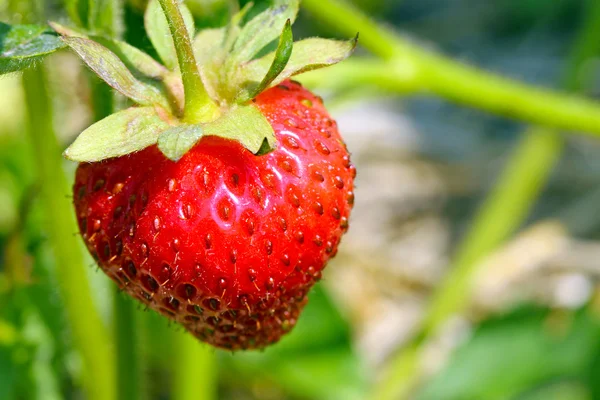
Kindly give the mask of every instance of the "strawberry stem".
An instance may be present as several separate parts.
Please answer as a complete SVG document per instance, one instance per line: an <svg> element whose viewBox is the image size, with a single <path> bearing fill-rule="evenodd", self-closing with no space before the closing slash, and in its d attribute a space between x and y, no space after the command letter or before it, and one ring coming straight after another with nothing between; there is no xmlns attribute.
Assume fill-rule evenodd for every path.
<svg viewBox="0 0 600 400"><path fill-rule="evenodd" d="M207 122L216 119L219 115L219 109L217 105L209 96L200 75L195 58L190 38L183 19L177 0L158 0L167 20L176 51L184 88L185 103L184 116L184 120L190 123Z"/></svg>

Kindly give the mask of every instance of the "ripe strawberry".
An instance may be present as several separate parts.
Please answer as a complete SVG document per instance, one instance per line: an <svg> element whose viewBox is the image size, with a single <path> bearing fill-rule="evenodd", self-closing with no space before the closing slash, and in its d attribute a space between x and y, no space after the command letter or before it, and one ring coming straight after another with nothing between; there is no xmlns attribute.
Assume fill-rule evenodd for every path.
<svg viewBox="0 0 600 400"><path fill-rule="evenodd" d="M200 339L220 347L231 349L263 347L276 341L296 323L300 311L306 302L307 291L321 276L321 272L328 259L335 255L340 238L348 226L348 219L353 199L353 179L355 172L334 121L330 118L319 99L296 83L286 82L259 95L255 103L271 123L280 146L265 156L254 156L235 141L206 136L177 162L169 161L154 145L140 152L99 163L79 164L75 185L75 205L82 235L102 269L128 293L162 314L180 323Z"/></svg>
<svg viewBox="0 0 600 400"><path fill-rule="evenodd" d="M66 43L105 81L140 105L102 119L82 133L64 154L79 163L74 186L74 202L81 234L88 248L104 272L126 292L158 312L179 323L198 338L213 345L231 350L261 348L275 342L295 325L312 285L319 280L326 262L336 254L340 238L346 230L353 201L353 180L356 172L335 124L317 97L289 79L292 75L338 62L350 55L357 41L341 42L315 38L293 43L290 25L298 10L298 0L289 0L258 15L243 27L238 26L247 9L234 16L230 27L198 33L195 52L184 36L194 28L178 29L189 12L175 0L160 0L171 20L167 25L156 0L151 0L146 14L147 31L166 67L126 43L98 37L94 42L81 33L53 24ZM280 33L278 50L257 59L256 55ZM164 39L170 29L175 40L170 45ZM172 61L179 57L179 71Z"/></svg>

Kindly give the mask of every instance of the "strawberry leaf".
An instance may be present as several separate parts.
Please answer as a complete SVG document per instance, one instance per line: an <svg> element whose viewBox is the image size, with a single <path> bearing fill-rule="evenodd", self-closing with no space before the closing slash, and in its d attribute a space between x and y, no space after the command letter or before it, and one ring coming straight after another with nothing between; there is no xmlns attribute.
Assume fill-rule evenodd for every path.
<svg viewBox="0 0 600 400"><path fill-rule="evenodd" d="M173 161L177 161L197 143L203 135L203 131L201 125L184 125L173 127L161 133L158 139L158 147L166 157Z"/></svg>
<svg viewBox="0 0 600 400"><path fill-rule="evenodd" d="M232 107L229 111L220 118L210 123L203 124L204 135L212 135L234 140L239 142L250 151L255 154L259 153L264 142L266 141L270 150L274 149L276 145L276 140L273 129L269 122L257 108L252 105L242 105Z"/></svg>
<svg viewBox="0 0 600 400"><path fill-rule="evenodd" d="M156 143L160 133L171 127L157 115L155 108L149 107L133 107L111 115L94 124L80 134L71 146L65 151L64 156L71 160L81 162L95 162L114 157L122 156L143 149Z"/></svg>
<svg viewBox="0 0 600 400"><path fill-rule="evenodd" d="M112 52L107 48L92 40L81 37L63 37L63 41L73 50L74 50L87 65L91 69L110 86L138 104L147 106L158 104L169 110L169 102L165 95L158 89L153 86L146 84L135 78L122 61Z"/></svg>
<svg viewBox="0 0 600 400"><path fill-rule="evenodd" d="M169 27L165 16L158 0L150 0L147 7L144 18L146 31L151 42L163 62L172 72L178 68L177 56ZM189 36L194 38L195 29L193 16L185 4L181 3L180 8Z"/></svg>
<svg viewBox="0 0 600 400"><path fill-rule="evenodd" d="M293 36L291 28L291 21L288 19L281 34L278 46L276 50L271 64L267 72L258 85L252 82L248 85L245 85L237 100L240 104L248 101L255 97L263 91L283 72L291 57L294 44L293 41Z"/></svg>
<svg viewBox="0 0 600 400"><path fill-rule="evenodd" d="M69 37L78 37L90 39L102 45L114 53L122 61L135 77L142 80L146 79L159 80L163 80L168 73L168 70L149 55L125 42L98 36L89 36L78 30L66 27L54 22L49 22L50 26L58 33L62 36Z"/></svg>
<svg viewBox="0 0 600 400"><path fill-rule="evenodd" d="M240 11L239 7L233 15L229 23L226 28L225 33L225 39L223 43L223 47L227 52L231 50L240 33L241 29L240 24L241 26L242 21L246 16L253 6L255 4L252 2L248 2ZM236 2L232 2L237 6Z"/></svg>
<svg viewBox="0 0 600 400"><path fill-rule="evenodd" d="M299 0L291 0L289 1L278 1L273 7L268 9L257 16L250 21L243 27L234 44L230 58L229 64L239 65L244 62L249 61L266 46L273 41L280 35L287 20L294 22L298 12L299 4Z"/></svg>
<svg viewBox="0 0 600 400"><path fill-rule="evenodd" d="M31 66L44 57L65 46L56 35L45 27L33 25L11 25L0 23L0 74L3 74L23 70Z"/></svg>
<svg viewBox="0 0 600 400"><path fill-rule="evenodd" d="M358 37L348 41L341 41L316 38L311 38L294 43L292 54L286 66L278 76L270 82L270 86L274 86L295 75L302 73L336 64L342 61L351 55L357 44ZM276 60L277 56L276 51L249 63L241 69L238 81L245 82L256 82L261 80L269 66Z"/></svg>
<svg viewBox="0 0 600 400"><path fill-rule="evenodd" d="M219 102L219 72L221 64L225 54L222 46L224 42L226 34L225 28L217 29L203 29L195 38L193 44L194 52L199 68L201 75L207 91L212 99Z"/></svg>
<svg viewBox="0 0 600 400"><path fill-rule="evenodd" d="M199 65L204 65L210 62L222 49L226 34L225 28L218 28L214 29L204 29L199 32L194 39L193 44L195 57Z"/></svg>

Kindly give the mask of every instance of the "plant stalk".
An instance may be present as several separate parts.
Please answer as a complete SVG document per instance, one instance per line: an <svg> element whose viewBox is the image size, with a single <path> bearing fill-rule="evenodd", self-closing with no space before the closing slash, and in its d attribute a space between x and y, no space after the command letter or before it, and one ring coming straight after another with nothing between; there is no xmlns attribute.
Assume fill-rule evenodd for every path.
<svg viewBox="0 0 600 400"><path fill-rule="evenodd" d="M216 388L217 374L217 368L215 356L215 351L207 345L201 342L188 333L180 330L172 331L173 352L175 356L175 361L173 365L173 400L212 400L217 398Z"/></svg>
<svg viewBox="0 0 600 400"><path fill-rule="evenodd" d="M93 302L86 273L80 240L73 232L77 232L73 208L66 194L71 192L61 165L61 151L53 129L53 122L51 102L47 87L46 75L43 66L23 72L23 83L29 116L29 134L35 161L36 170L41 187L41 197L46 211L48 239L54 253L59 290L64 302L75 346L82 358L84 370L83 374L85 390L89 399L96 400L115 400L115 386L114 355L108 333Z"/></svg>
<svg viewBox="0 0 600 400"><path fill-rule="evenodd" d="M353 36L359 31L361 45L388 63L381 69L379 79L375 76L373 67L353 72L341 65L313 73L322 82L330 80L343 84L336 72L343 71L346 76L351 75L353 79L371 81L377 86L386 90L397 90L401 93L412 92L436 95L451 101L500 115L534 124L567 131L576 131L600 137L600 103L583 97L557 93L551 90L534 87L450 59L442 55L418 47L387 28L379 26L353 6L342 0L303 0L302 6L316 17L346 35ZM354 80L348 80L345 85L354 85Z"/></svg>
<svg viewBox="0 0 600 400"><path fill-rule="evenodd" d="M140 314L133 299L128 298L115 286L113 300L114 332L117 351L116 355L117 375L117 399L122 400L139 400L144 398L145 390L147 384L140 352Z"/></svg>
<svg viewBox="0 0 600 400"><path fill-rule="evenodd" d="M183 19L177 0L158 0L165 14L173 40L183 81L185 101L184 120L189 123L194 123L210 121L215 119L219 114L219 109L209 96L203 83L196 62L195 57L190 38Z"/></svg>

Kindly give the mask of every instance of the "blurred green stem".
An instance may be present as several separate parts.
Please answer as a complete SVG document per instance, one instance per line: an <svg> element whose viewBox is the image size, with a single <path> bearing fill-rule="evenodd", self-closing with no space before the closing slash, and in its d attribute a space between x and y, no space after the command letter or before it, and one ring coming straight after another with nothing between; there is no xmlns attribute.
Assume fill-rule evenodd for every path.
<svg viewBox="0 0 600 400"><path fill-rule="evenodd" d="M538 197L563 149L563 138L555 132L540 128L531 128L523 137L511 156L496 185L480 209L469 232L463 239L450 269L450 273L435 292L424 318L419 336L390 361L384 373L384 378L376 390L374 399L381 400L404 398L416 382L420 372L420 355L421 345L427 341L448 318L463 311L468 305L473 277L481 265L480 261L498 247L511 234L519 227Z"/></svg>
<svg viewBox="0 0 600 400"><path fill-rule="evenodd" d="M217 368L215 354L215 350L201 342L190 334L179 330L173 330L171 339L174 347L173 352L175 355L173 365L173 400L211 400L217 398L216 387L215 383L217 380Z"/></svg>
<svg viewBox="0 0 600 400"><path fill-rule="evenodd" d="M88 399L111 400L115 399L115 385L114 356L106 330L92 300L87 276L84 269L85 265L78 236L73 234L77 231L72 204L66 195L71 192L61 165L60 148L53 130L53 121L51 103L47 87L45 69L41 66L24 72L23 79L26 101L29 114L29 134L38 177L41 187L41 197L46 211L48 239L53 250L59 287L66 309L73 335L75 346L82 356L84 369L84 383Z"/></svg>
<svg viewBox="0 0 600 400"><path fill-rule="evenodd" d="M380 26L349 4L341 0L303 0L302 6L318 18L348 36L353 36L360 31L360 44L388 63L374 71L373 65L366 69L343 67L344 63L329 70L315 72L313 78L321 77L320 82L335 81L341 84L341 78L336 77L338 71L344 71L346 85L354 85L355 80L365 80L374 82L378 86L390 90L390 84L401 92L420 92L434 94L454 102L535 124L563 130L572 130L600 136L600 103L581 97L555 93L549 90L534 87L484 71L448 58L417 46L386 28ZM375 71L379 76L376 80Z"/></svg>
<svg viewBox="0 0 600 400"><path fill-rule="evenodd" d="M117 398L121 400L138 400L144 398L146 383L144 371L141 360L140 350L140 328L139 313L133 300L116 288L115 287L113 300L114 308L114 327L116 347L117 385Z"/></svg>

